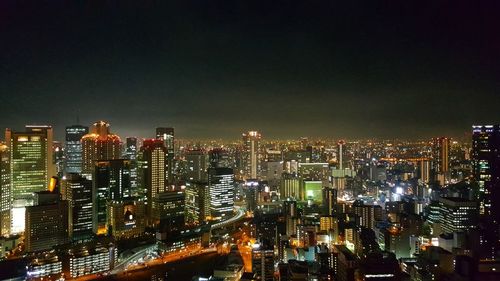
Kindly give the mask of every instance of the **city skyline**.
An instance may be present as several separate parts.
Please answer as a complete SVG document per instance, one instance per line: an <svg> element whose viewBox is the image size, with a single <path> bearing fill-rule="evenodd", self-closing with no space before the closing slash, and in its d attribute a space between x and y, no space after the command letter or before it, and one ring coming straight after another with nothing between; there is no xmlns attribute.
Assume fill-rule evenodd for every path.
<svg viewBox="0 0 500 281"><path fill-rule="evenodd" d="M53 2L26 7L27 3L11 4L7 1L0 6L5 25L0 52L1 104L0 129L11 126L20 127L26 123L46 123L58 128L57 136L79 116L84 125L101 118L115 125L116 132L124 136L146 136L149 124L177 127L180 136L191 138L219 137L233 139L243 130L257 129L274 138L298 137L302 135L345 138L392 137L414 138L440 135L461 136L474 124L495 123L496 107L500 102L496 78L500 72L498 52L500 41L496 35L500 25L493 11L498 10L498 3L480 6L476 3L457 5L450 9L429 4L398 4L382 6L364 3L313 3L306 5L294 2L283 5L276 3L236 3L232 1L152 4L137 3L110 7L108 3L77 4Z"/></svg>
<svg viewBox="0 0 500 281"><path fill-rule="evenodd" d="M395 1L185 0L179 1L65 0L1 1L0 6L0 280L56 281L115 280L188 281L355 281L359 280L418 281L450 280L471 281L500 281L500 1L448 1Z"/></svg>
<svg viewBox="0 0 500 281"><path fill-rule="evenodd" d="M465 142L469 142L472 135L471 128L482 124L487 125L492 125L497 123L493 122L491 123L474 123L467 127L461 134L439 133L426 135L412 136L408 136L402 135L394 136L374 134L361 137L351 136L347 136L344 134L319 136L317 135L310 135L298 133L293 135L285 135L281 136L271 135L257 127L243 128L236 128L234 134L229 135L224 137L215 132L213 134L204 136L194 136L185 131L186 129L168 125L176 130L176 140L182 141L193 142L199 141L204 142L217 141L233 143L234 142L240 142L243 134L250 131L257 131L263 134L263 142L274 141L287 141L298 140L305 137L311 141L334 141L338 140L355 141L430 141L434 138L446 137L456 141ZM120 137L123 144L125 144L126 138L137 138L140 140L154 139L156 135L155 129L166 124L156 125L152 124L146 127L142 127L131 131L140 132L141 135L128 133L130 130L120 130L120 122L116 123L111 122L107 119L94 119L92 122L86 123L81 122L61 127L56 127L49 123L35 122L27 123L17 126L13 126L2 128L4 133L6 129L15 130L21 130L27 126L51 126L54 132L54 141L64 141L65 137L66 129L75 126L91 127L96 122L102 121L113 125L113 130L116 135ZM0 141L5 141L2 134L0 137Z"/></svg>

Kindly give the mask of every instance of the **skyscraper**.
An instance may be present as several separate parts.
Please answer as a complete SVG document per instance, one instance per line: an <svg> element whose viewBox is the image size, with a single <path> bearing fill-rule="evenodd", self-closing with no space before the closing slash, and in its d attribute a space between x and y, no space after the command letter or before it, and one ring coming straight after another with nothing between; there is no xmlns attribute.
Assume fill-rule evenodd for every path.
<svg viewBox="0 0 500 281"><path fill-rule="evenodd" d="M81 140L84 135L88 134L89 129L86 126L76 125L66 127L65 146L65 173L81 173L82 169L82 145Z"/></svg>
<svg viewBox="0 0 500 281"><path fill-rule="evenodd" d="M69 227L68 225L69 236L73 241L84 240L91 238L93 231L93 211L92 188L92 182L84 177L76 173L68 173L63 179L61 185L61 191L62 199L68 201L69 209Z"/></svg>
<svg viewBox="0 0 500 281"><path fill-rule="evenodd" d="M108 230L107 219L107 203L111 200L121 200L130 197L131 188L130 185L130 160L115 159L113 160L104 160L95 162L95 168L93 176L93 192L92 196L94 209L93 214L93 229L96 234L107 234Z"/></svg>
<svg viewBox="0 0 500 281"><path fill-rule="evenodd" d="M429 221L434 224L439 224L443 233L452 233L477 228L478 224L478 213L477 202L467 200L461 198L443 197L437 202L433 202L433 206L435 209L435 216L430 217Z"/></svg>
<svg viewBox="0 0 500 281"><path fill-rule="evenodd" d="M51 126L44 126L26 125L26 132L15 132L6 128L5 138L8 151L9 149L10 159L11 193L13 201L11 233L18 233L24 231L25 207L33 205L33 193L45 190L49 183L50 178L55 175L55 167L53 159L52 142L53 144L53 131Z"/></svg>
<svg viewBox="0 0 500 281"><path fill-rule="evenodd" d="M243 154L244 152L243 158L244 166L243 164L245 178L257 179L258 173L260 170L260 144L261 134L256 131L250 131L242 135L243 143Z"/></svg>
<svg viewBox="0 0 500 281"><path fill-rule="evenodd" d="M12 196L11 192L10 177L10 161L8 147L4 144L0 142L0 236L5 236L10 234L11 223L10 214Z"/></svg>
<svg viewBox="0 0 500 281"><path fill-rule="evenodd" d="M111 133L109 128L110 124L103 121L99 121L94 123L89 134L84 135L81 140L83 153L82 160L83 158L82 174L90 179L94 170L94 161L105 160L119 159L121 155L121 139L116 135Z"/></svg>
<svg viewBox="0 0 500 281"><path fill-rule="evenodd" d="M146 191L147 203L147 208L146 213L149 218L152 218L156 207L154 200L158 193L165 191L166 183L166 175L165 171L167 158L167 150L162 140L154 139L144 140L143 145L140 150L139 157L140 164L139 171L139 180L141 188Z"/></svg>
<svg viewBox="0 0 500 281"><path fill-rule="evenodd" d="M257 280L270 281L274 280L274 247L268 242L264 242L266 243L256 244L252 250L252 272L257 275Z"/></svg>
<svg viewBox="0 0 500 281"><path fill-rule="evenodd" d="M53 158L55 167L56 173L55 175L59 178L63 176L65 167L65 156L64 147L62 143L58 141L54 141L52 145Z"/></svg>
<svg viewBox="0 0 500 281"><path fill-rule="evenodd" d="M482 231L480 240L481 248L481 258L493 259L498 258L496 250L500 249L499 236L500 210L500 125L481 125L479 126L473 126L472 139L472 157L473 175L475 180L479 186L479 212Z"/></svg>
<svg viewBox="0 0 500 281"><path fill-rule="evenodd" d="M136 160L137 156L137 153L138 141L136 137L127 137L126 139L126 143L125 158L131 160Z"/></svg>
<svg viewBox="0 0 500 281"><path fill-rule="evenodd" d="M168 230L178 229L184 226L185 222L185 196L184 192L180 191L165 191L157 194L153 200L156 207L153 216L155 223L159 225L161 229L170 229Z"/></svg>
<svg viewBox="0 0 500 281"><path fill-rule="evenodd" d="M214 168L224 167L227 168L233 168L233 164L232 164L229 156L227 151L221 148L216 148L209 151L209 167Z"/></svg>
<svg viewBox="0 0 500 281"><path fill-rule="evenodd" d="M487 125L485 126L473 126L472 147L472 161L474 178L478 182L480 190L480 202L479 211L482 216L492 217L495 221L500 222L500 125Z"/></svg>
<svg viewBox="0 0 500 281"><path fill-rule="evenodd" d="M337 196L337 189L332 188L328 187L323 187L323 203L324 215L331 216L335 214L336 214Z"/></svg>
<svg viewBox="0 0 500 281"><path fill-rule="evenodd" d="M339 166L338 167L339 170L344 170L342 169L346 168L345 157L345 141L343 140L339 140L337 144L337 161Z"/></svg>
<svg viewBox="0 0 500 281"><path fill-rule="evenodd" d="M419 161L419 179L423 182L421 183L428 184L430 181L430 161L427 159L423 159Z"/></svg>
<svg viewBox="0 0 500 281"><path fill-rule="evenodd" d="M130 175L131 187L133 196L136 196L140 194L137 190L138 186L137 179L138 181L138 168L137 157L138 145L138 141L136 137L127 137L126 140L126 148L124 158L130 160L131 162Z"/></svg>
<svg viewBox="0 0 500 281"><path fill-rule="evenodd" d="M162 140L167 151L166 168L165 173L166 171L166 175L167 181L172 181L173 176L174 162L175 145L174 140L174 128L168 127L160 127L156 128L156 139L161 140Z"/></svg>
<svg viewBox="0 0 500 281"><path fill-rule="evenodd" d="M59 190L50 190L35 192L34 199L34 206L30 206L26 207L25 232L25 248L27 252L32 252L51 249L54 246L63 244L68 241L68 205L66 200L60 200Z"/></svg>
<svg viewBox="0 0 500 281"><path fill-rule="evenodd" d="M234 203L234 173L232 169L228 168L209 168L208 171L208 179L210 194L210 211L212 219L217 220L224 219L231 216L233 211Z"/></svg>
<svg viewBox="0 0 500 281"><path fill-rule="evenodd" d="M450 165L449 161L450 145L450 138L444 137L441 137L433 139L433 150L432 148L433 156L433 168L435 175L435 180L439 181L441 185L445 184L449 181L450 177Z"/></svg>
<svg viewBox="0 0 500 281"><path fill-rule="evenodd" d="M208 166L208 157L207 153L203 150L191 150L186 153L187 169L187 180L194 181L206 181L207 170Z"/></svg>
<svg viewBox="0 0 500 281"><path fill-rule="evenodd" d="M185 193L186 222L189 224L200 224L205 221L210 214L210 205L209 188L208 183L204 182L195 182L191 181L186 184Z"/></svg>

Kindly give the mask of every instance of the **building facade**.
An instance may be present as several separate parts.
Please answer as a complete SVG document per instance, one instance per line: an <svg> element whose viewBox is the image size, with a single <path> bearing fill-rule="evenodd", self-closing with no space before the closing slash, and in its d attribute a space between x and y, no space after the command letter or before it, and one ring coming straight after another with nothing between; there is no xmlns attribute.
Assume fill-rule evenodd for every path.
<svg viewBox="0 0 500 281"><path fill-rule="evenodd" d="M122 143L120 137L110 132L110 124L103 121L98 121L91 126L90 133L83 136L81 140L82 148L82 174L91 180L94 169L94 161L107 160L120 159L121 155L121 147Z"/></svg>
<svg viewBox="0 0 500 281"><path fill-rule="evenodd" d="M88 134L89 128L85 126L76 125L66 127L65 134L65 151L64 149L65 157L65 173L82 173L82 145L81 140L84 135Z"/></svg>

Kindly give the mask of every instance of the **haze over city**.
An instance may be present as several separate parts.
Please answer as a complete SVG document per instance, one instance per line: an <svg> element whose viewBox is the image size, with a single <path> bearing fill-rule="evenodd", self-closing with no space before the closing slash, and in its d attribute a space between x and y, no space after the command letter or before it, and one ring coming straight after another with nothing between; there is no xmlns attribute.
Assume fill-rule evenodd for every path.
<svg viewBox="0 0 500 281"><path fill-rule="evenodd" d="M302 136L356 138L432 137L441 134L461 136L474 124L493 122L498 117L496 107L500 102L498 79L499 72L498 3L479 4L471 3L440 5L436 3L401 3L381 4L353 1L342 3L315 1L183 1L159 2L65 1L4 1L0 4L2 41L0 45L0 89L1 95L0 128L22 126L27 123L52 124L58 136L62 136L64 127L75 122L76 114L85 125L101 119L110 121L121 135L148 136L149 124L168 124L177 128L181 137L236 139L242 128L260 130L272 138L285 138Z"/></svg>

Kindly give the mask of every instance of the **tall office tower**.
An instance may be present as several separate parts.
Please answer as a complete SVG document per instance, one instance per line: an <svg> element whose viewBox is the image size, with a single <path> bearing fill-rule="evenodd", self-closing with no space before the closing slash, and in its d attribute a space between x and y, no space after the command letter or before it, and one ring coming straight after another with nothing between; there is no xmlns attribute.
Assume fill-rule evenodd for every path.
<svg viewBox="0 0 500 281"><path fill-rule="evenodd" d="M337 161L339 166L338 167L339 170L343 170L343 169L348 167L346 167L345 158L345 141L343 140L339 140L337 144Z"/></svg>
<svg viewBox="0 0 500 281"><path fill-rule="evenodd" d="M419 161L419 178L422 183L427 184L430 182L431 176L430 178L431 165L429 160L427 159L423 159Z"/></svg>
<svg viewBox="0 0 500 281"><path fill-rule="evenodd" d="M375 210L373 205L364 205L363 201L358 200L353 203L352 208L354 214L360 217L359 226L360 226L372 229L374 229L375 225Z"/></svg>
<svg viewBox="0 0 500 281"><path fill-rule="evenodd" d="M444 197L433 203L434 209L434 215L428 220L434 224L439 223L443 233L451 233L464 231L477 228L478 226L478 206L477 202L467 200L460 198L448 198ZM436 234L440 235L438 230Z"/></svg>
<svg viewBox="0 0 500 281"><path fill-rule="evenodd" d="M26 132L16 132L6 129L5 138L7 147L10 153L10 167L12 203L11 233L16 233L23 232L25 227L24 218L25 207L33 205L33 193L39 191L45 190L49 183L50 178L55 175L55 167L53 157L52 145L53 141L53 131L51 126L38 126L26 125Z"/></svg>
<svg viewBox="0 0 500 281"><path fill-rule="evenodd" d="M498 252L500 248L500 232L499 228L500 220L500 125L482 125L480 126L473 126L472 143L472 156L473 176L479 186L479 199L480 229L480 257L483 259L499 259Z"/></svg>
<svg viewBox="0 0 500 281"><path fill-rule="evenodd" d="M146 213L148 218L152 218L156 207L154 200L157 194L165 191L167 182L166 179L166 174L167 150L162 140L152 139L148 139L144 141L139 153L139 159L140 165L138 173L140 187L146 191L147 205Z"/></svg>
<svg viewBox="0 0 500 281"><path fill-rule="evenodd" d="M268 281L274 281L274 247L267 242L265 242L260 244L256 244L252 250L252 272L257 275L257 280Z"/></svg>
<svg viewBox="0 0 500 281"><path fill-rule="evenodd" d="M219 220L224 219L230 217L233 211L234 203L234 174L233 169L227 168L209 168L208 171L208 179L210 195L210 210L211 216L213 220Z"/></svg>
<svg viewBox="0 0 500 281"><path fill-rule="evenodd" d="M500 223L500 125L487 125L485 126L473 126L472 145L472 157L473 173L474 179L478 182L480 190L480 202L479 211L482 216L492 218L495 222Z"/></svg>
<svg viewBox="0 0 500 281"><path fill-rule="evenodd" d="M210 214L210 197L208 183L204 182L196 182L192 181L186 183L185 194L186 221L187 224L192 224L196 225L204 222Z"/></svg>
<svg viewBox="0 0 500 281"><path fill-rule="evenodd" d="M441 137L439 138L434 138L433 141L432 151L433 157L433 170L435 174L435 180L439 181L441 185L446 184L450 179L450 165L449 160L450 146L451 138Z"/></svg>
<svg viewBox="0 0 500 281"><path fill-rule="evenodd" d="M93 233L93 212L92 189L92 182L79 174L75 173L68 173L63 179L61 183L61 191L62 199L67 201L69 206L69 215L68 213L69 221L69 236L72 241L78 241L90 239Z"/></svg>
<svg viewBox="0 0 500 281"><path fill-rule="evenodd" d="M280 197L283 199L290 198L301 199L302 197L302 193L300 187L300 179L297 175L285 173L282 177L281 179L280 188Z"/></svg>
<svg viewBox="0 0 500 281"><path fill-rule="evenodd" d="M172 181L173 177L174 165L175 147L174 142L174 128L168 127L159 127L157 128L156 129L156 139L162 140L167 151L166 166L166 171L165 169L167 181Z"/></svg>
<svg viewBox="0 0 500 281"><path fill-rule="evenodd" d="M328 187L323 187L322 200L323 198L323 207L324 211L323 214L329 216L336 214L337 198L337 189L332 188Z"/></svg>
<svg viewBox="0 0 500 281"><path fill-rule="evenodd" d="M155 224L160 226L160 229L170 229L168 230L178 229L184 226L185 222L185 196L184 192L180 191L166 191L157 194L155 199L153 199L157 207L153 215Z"/></svg>
<svg viewBox="0 0 500 281"><path fill-rule="evenodd" d="M103 121L98 121L91 126L90 133L83 136L81 140L82 146L83 158L82 174L90 179L94 171L94 161L107 160L119 159L121 155L121 141L120 137L110 132L110 125Z"/></svg>
<svg viewBox="0 0 500 281"><path fill-rule="evenodd" d="M35 192L34 197L35 205L26 207L25 230L25 248L27 252L32 252L44 250L48 250L55 246L67 243L68 239L68 202L64 200L60 200L59 190L55 189L56 190L50 190Z"/></svg>
<svg viewBox="0 0 500 281"><path fill-rule="evenodd" d="M56 176L60 178L61 177L63 176L65 167L65 157L64 148L62 143L58 141L54 141L52 149L53 153L53 158L56 171Z"/></svg>
<svg viewBox="0 0 500 281"><path fill-rule="evenodd" d="M0 143L0 236L5 236L10 234L11 222L11 215L10 213L12 196L11 192L10 177L10 160L9 151L7 145Z"/></svg>
<svg viewBox="0 0 500 281"><path fill-rule="evenodd" d="M85 126L75 125L66 127L65 146L65 173L82 173L82 145L81 140L84 135L88 134L89 128Z"/></svg>
<svg viewBox="0 0 500 281"><path fill-rule="evenodd" d="M138 165L137 161L138 145L138 141L136 137L127 137L126 140L126 148L124 158L130 160L131 162L130 174L131 188L133 196L137 196L141 193L137 190L138 186Z"/></svg>
<svg viewBox="0 0 500 281"><path fill-rule="evenodd" d="M228 151L225 150L221 148L216 148L209 151L209 167L214 168L233 168L233 164L231 163Z"/></svg>
<svg viewBox="0 0 500 281"><path fill-rule="evenodd" d="M208 157L207 153L203 150L192 150L187 152L185 157L187 162L187 179L190 181L206 181L207 175L208 161Z"/></svg>
<svg viewBox="0 0 500 281"><path fill-rule="evenodd" d="M245 178L256 179L260 170L260 144L261 134L256 131L250 131L242 135L243 143L243 162L244 174Z"/></svg>
<svg viewBox="0 0 500 281"><path fill-rule="evenodd" d="M137 159L137 155L138 141L136 137L127 137L126 140L126 148L124 158L128 159L129 160L135 160Z"/></svg>
<svg viewBox="0 0 500 281"><path fill-rule="evenodd" d="M113 160L104 160L95 162L95 167L93 177L93 187L92 196L94 209L93 214L93 227L94 233L100 235L108 233L107 216L107 201L119 201L125 198L129 198L131 193L130 178L130 160L115 159Z"/></svg>

